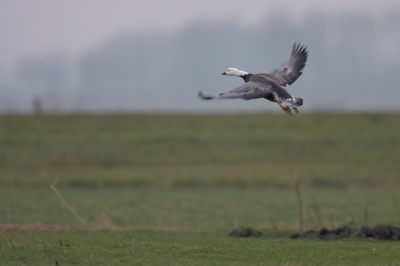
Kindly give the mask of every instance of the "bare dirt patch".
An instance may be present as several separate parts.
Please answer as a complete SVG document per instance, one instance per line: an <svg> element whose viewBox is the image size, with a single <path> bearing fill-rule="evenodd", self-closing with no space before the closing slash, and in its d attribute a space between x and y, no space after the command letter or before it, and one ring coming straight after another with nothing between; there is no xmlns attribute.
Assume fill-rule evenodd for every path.
<svg viewBox="0 0 400 266"><path fill-rule="evenodd" d="M230 234L231 236L238 237L261 237L263 236L262 232L261 232L250 227L243 227L245 228L234 229Z"/></svg>
<svg viewBox="0 0 400 266"><path fill-rule="evenodd" d="M373 227L368 227L366 226L359 229L354 228L346 226L335 229L329 230L324 228L320 230L309 230L302 233L298 233L291 235L291 239L320 239L329 240L345 238L349 237L368 238L380 240L400 240L400 228L394 227L390 225L382 224L378 224Z"/></svg>
<svg viewBox="0 0 400 266"><path fill-rule="evenodd" d="M0 226L0 232L69 232L85 230L92 231L108 230L111 231L125 231L119 227L114 225L110 226L99 225L87 226L83 226L61 225L52 225L40 224L36 225L28 224L23 224L19 225L13 224L4 224Z"/></svg>
<svg viewBox="0 0 400 266"><path fill-rule="evenodd" d="M73 226L69 226L51 225L36 225L26 224L20 225L10 224L6 224L4 225L0 225L0 232L10 232L14 231L27 232L51 232L70 231L74 231L78 230L78 228Z"/></svg>
<svg viewBox="0 0 400 266"><path fill-rule="evenodd" d="M382 224L378 224L373 227L364 226L360 229L348 226L345 226L330 230L324 228L320 230L308 230L302 233L296 233L291 235L290 238L295 239L313 239L332 240L346 238L367 238L381 240L400 240L400 228L394 227L390 225ZM259 231L250 227L242 227L242 228L231 230L233 231L229 234L234 237L263 237L263 233Z"/></svg>

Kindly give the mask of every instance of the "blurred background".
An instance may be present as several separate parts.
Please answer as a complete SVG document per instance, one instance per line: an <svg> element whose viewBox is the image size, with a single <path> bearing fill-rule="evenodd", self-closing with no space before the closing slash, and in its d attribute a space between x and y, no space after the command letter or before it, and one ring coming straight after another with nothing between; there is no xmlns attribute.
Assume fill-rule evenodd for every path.
<svg viewBox="0 0 400 266"><path fill-rule="evenodd" d="M117 228L177 232L225 232L241 225L267 230L302 231L297 214L298 201L293 187L295 175L304 194L305 228L335 227L347 224L359 226L381 223L400 225L400 163L400 88L400 0L277 1L261 0L203 0L199 1L163 0L67 0L1 0L0 5L0 203L0 232L9 229L1 225L44 225L37 230L47 230L46 225L81 225L48 186L53 185L91 228ZM288 60L294 41L308 46L309 56L303 75L287 90L305 100L299 115L287 116L277 105L264 100L201 101L197 96L199 89L209 96L230 90L243 83L242 79L220 75L230 66L254 73L267 72Z"/></svg>
<svg viewBox="0 0 400 266"><path fill-rule="evenodd" d="M227 67L236 67L252 73L266 72L288 60L294 41L301 42L308 46L309 56L303 76L288 89L292 94L305 98L302 110L357 111L376 111L399 110L400 56L400 2L396 0L319 1L315 0L294 1L236 0L224 1L214 0L192 1L173 0L167 1L156 0L136 1L73 0L65 1L39 0L2 0L0 6L0 113L17 112L84 112L179 111L192 112L281 110L263 100L207 102L197 99L197 92L202 89L205 94L215 94L229 90L241 84L241 80L220 75Z"/></svg>

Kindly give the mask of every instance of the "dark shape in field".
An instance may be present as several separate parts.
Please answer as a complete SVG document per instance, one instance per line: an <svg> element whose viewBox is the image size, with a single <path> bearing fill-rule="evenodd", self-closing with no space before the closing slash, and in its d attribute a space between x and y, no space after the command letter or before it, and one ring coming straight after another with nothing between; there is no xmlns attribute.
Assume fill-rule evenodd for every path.
<svg viewBox="0 0 400 266"><path fill-rule="evenodd" d="M261 237L263 234L261 232L250 227L244 227L246 228L233 229L230 235L236 237Z"/></svg>
<svg viewBox="0 0 400 266"><path fill-rule="evenodd" d="M300 75L301 75L306 63L308 54L307 48L299 43L294 43L293 46L291 56L285 63L267 73L252 74L235 68L229 68L221 74L231 76L235 76L243 78L245 84L227 92L221 93L217 97L213 96L206 96L201 91L197 94L202 100L223 99L241 99L248 100L260 98L264 98L270 101L275 102L280 106L282 110L291 115L292 113L291 108L297 113L300 111L296 108L303 104L303 99L292 95L284 88L286 85L290 85L295 82Z"/></svg>
<svg viewBox="0 0 400 266"><path fill-rule="evenodd" d="M292 240L293 239L307 239L312 238L310 239L316 238L328 240L337 239L345 237L348 237L354 234L355 229L352 228L347 226L346 226L335 229L329 230L325 228L323 228L319 231L313 230L309 230L302 233L298 233L291 235Z"/></svg>
<svg viewBox="0 0 400 266"><path fill-rule="evenodd" d="M348 237L352 237L371 238L379 240L400 240L400 228L393 227L389 225L382 224L378 224L372 228L368 227L362 227L360 230L346 226L335 229L329 230L324 228L319 231L313 230L309 230L303 233L298 233L291 235L291 239L319 239L330 240L343 238Z"/></svg>
<svg viewBox="0 0 400 266"><path fill-rule="evenodd" d="M359 232L358 236L377 239L380 240L400 240L400 228L393 227L389 225L381 224L377 224L376 226L372 228L366 227L362 227L361 231Z"/></svg>

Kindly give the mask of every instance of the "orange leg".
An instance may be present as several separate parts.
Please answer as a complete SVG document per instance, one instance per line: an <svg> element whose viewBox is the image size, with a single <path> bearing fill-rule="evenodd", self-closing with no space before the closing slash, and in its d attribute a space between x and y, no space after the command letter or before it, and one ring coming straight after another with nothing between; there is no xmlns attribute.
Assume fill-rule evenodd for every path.
<svg viewBox="0 0 400 266"><path fill-rule="evenodd" d="M281 108L281 109L290 115L292 115L292 113L290 107L283 107L281 103L278 99L275 99L275 100Z"/></svg>
<svg viewBox="0 0 400 266"><path fill-rule="evenodd" d="M295 107L291 107L296 111L294 112L299 113L299 110Z"/></svg>

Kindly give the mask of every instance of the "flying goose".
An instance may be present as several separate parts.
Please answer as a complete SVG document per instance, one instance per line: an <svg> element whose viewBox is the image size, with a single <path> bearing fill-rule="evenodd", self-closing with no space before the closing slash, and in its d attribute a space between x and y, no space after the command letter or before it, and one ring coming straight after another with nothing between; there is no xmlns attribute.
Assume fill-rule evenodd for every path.
<svg viewBox="0 0 400 266"><path fill-rule="evenodd" d="M275 102L280 106L282 110L291 115L292 113L291 108L297 113L299 113L298 107L303 104L303 98L292 96L284 87L295 82L300 75L301 75L306 63L308 54L307 47L294 43L293 46L291 56L288 61L287 61L277 68L273 69L268 73L253 74L234 68L228 68L222 75L242 77L245 83L245 84L227 92L221 93L217 97L213 96L206 96L201 91L197 94L202 100L221 99L242 99L247 100L260 98L264 98L270 101Z"/></svg>

